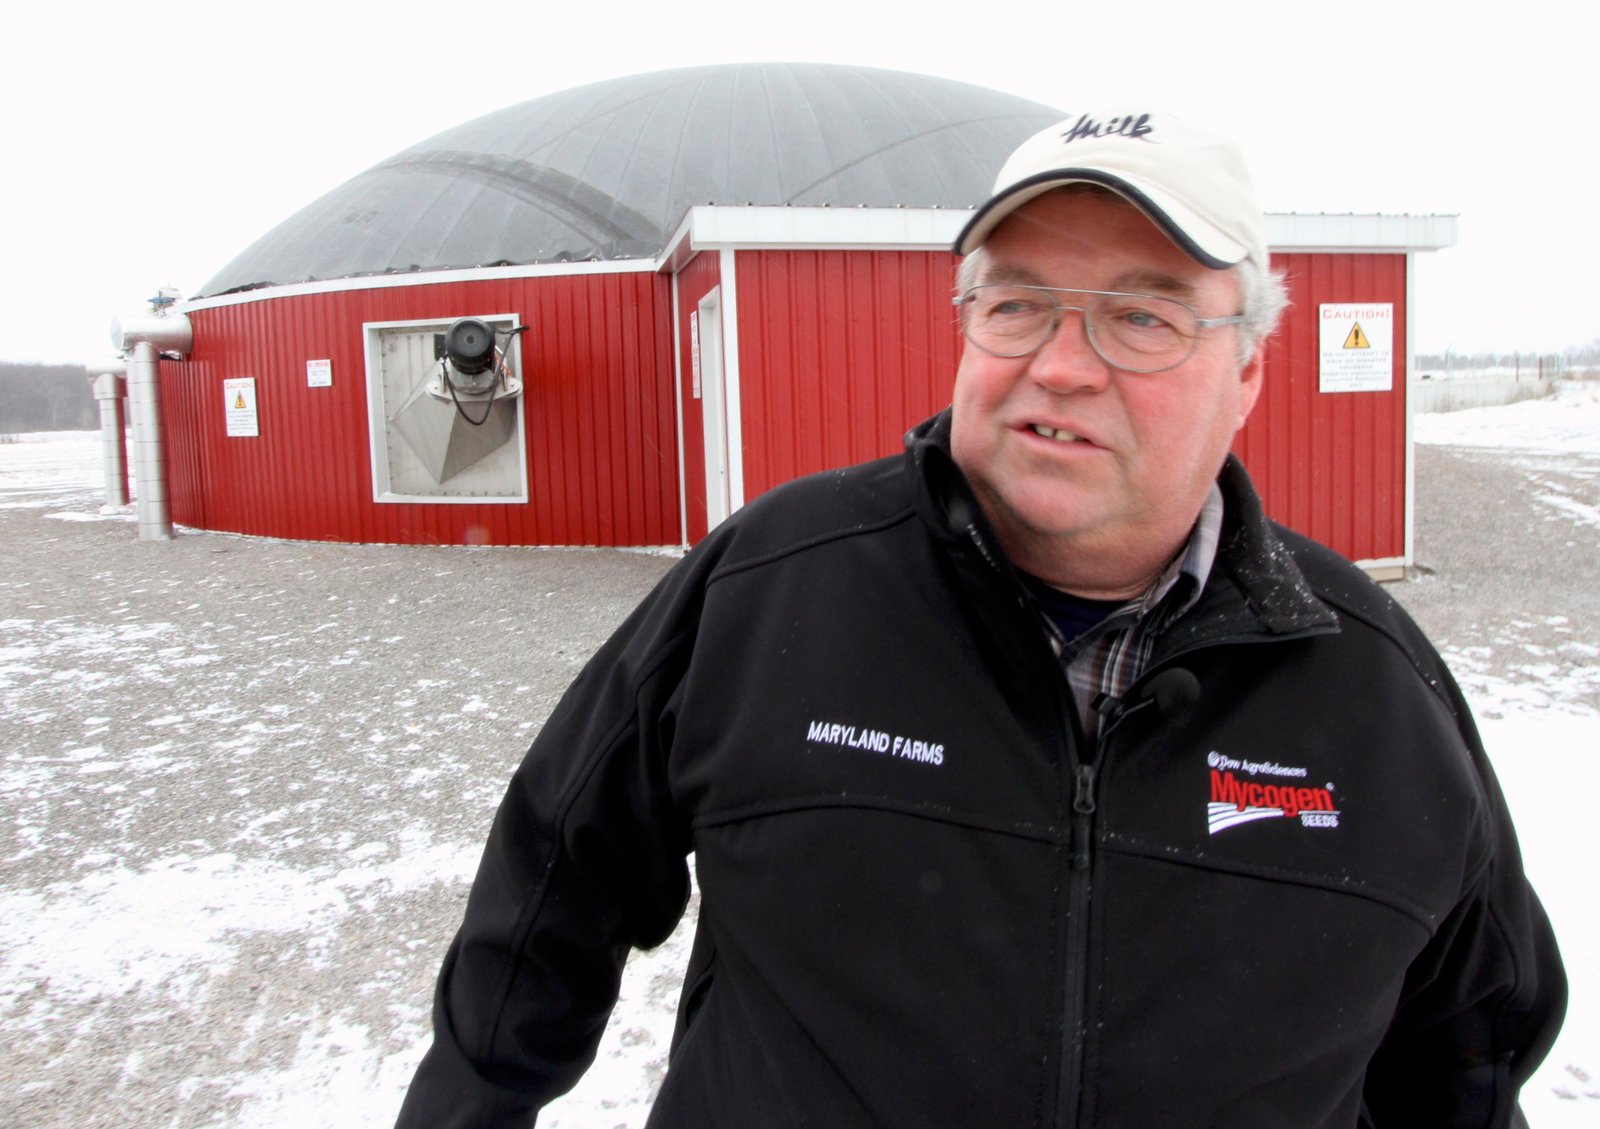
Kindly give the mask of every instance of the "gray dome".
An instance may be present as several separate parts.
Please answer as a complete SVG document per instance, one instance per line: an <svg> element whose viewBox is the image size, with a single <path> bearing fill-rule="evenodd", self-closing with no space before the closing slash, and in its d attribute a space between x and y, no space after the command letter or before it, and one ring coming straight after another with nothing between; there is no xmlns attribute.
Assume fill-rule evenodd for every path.
<svg viewBox="0 0 1600 1129"><path fill-rule="evenodd" d="M742 64L677 69L600 82L545 96L480 117L406 149L329 192L274 228L224 267L200 290L200 296L310 280L476 266L651 257L660 252L689 207L698 204L973 208L986 198L1001 163L1018 142L1064 116L1047 106L969 84L909 73L824 64Z"/></svg>

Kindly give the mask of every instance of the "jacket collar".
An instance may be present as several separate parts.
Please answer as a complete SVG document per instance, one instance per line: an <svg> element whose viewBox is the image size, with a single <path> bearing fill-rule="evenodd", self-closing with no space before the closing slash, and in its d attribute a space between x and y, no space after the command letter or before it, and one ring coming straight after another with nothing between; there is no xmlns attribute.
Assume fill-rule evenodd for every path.
<svg viewBox="0 0 1600 1129"><path fill-rule="evenodd" d="M1315 593L1272 522L1267 518L1243 464L1230 453L1217 479L1224 501L1223 529L1210 577L1196 605L1165 630L1160 650L1167 653L1239 636L1279 637L1329 633L1338 629L1337 615ZM950 408L909 430L905 438L909 465L916 478L918 510L934 535L957 553L977 552L998 573L1017 584L1016 578L965 477L950 455Z"/></svg>

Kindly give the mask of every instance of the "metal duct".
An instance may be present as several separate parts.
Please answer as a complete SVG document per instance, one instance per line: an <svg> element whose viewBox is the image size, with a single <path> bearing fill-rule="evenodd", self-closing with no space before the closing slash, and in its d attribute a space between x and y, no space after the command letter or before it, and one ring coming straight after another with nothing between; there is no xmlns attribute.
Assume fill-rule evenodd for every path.
<svg viewBox="0 0 1600 1129"><path fill-rule="evenodd" d="M188 354L193 344L192 326L184 314L162 314L144 315L111 324L112 347L127 353L127 383L137 488L135 509L139 540L170 540L173 536L164 465L157 363L162 353Z"/></svg>
<svg viewBox="0 0 1600 1129"><path fill-rule="evenodd" d="M130 499L125 447L126 362L118 358L86 364L85 369L99 408L105 500L101 513L116 512L126 508Z"/></svg>

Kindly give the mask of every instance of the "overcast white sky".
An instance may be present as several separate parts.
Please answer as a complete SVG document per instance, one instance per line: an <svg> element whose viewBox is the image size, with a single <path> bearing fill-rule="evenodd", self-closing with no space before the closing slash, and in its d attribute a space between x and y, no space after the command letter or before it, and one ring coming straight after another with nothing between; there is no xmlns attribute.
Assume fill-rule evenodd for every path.
<svg viewBox="0 0 1600 1129"><path fill-rule="evenodd" d="M109 320L136 311L164 284L189 294L249 243L317 196L407 146L486 112L583 83L688 64L766 61L836 62L921 72L992 87L1071 111L1142 101L1221 127L1244 142L1268 211L1459 213L1458 245L1420 258L1415 349L1558 351L1600 339L1600 254L1596 52L1600 15L1570 0L1528 0L1474 10L1410 1L1294 5L1245 1L1072 4L1017 0L1003 5L824 0L786 6L712 0L689 4L495 2L450 4L309 2L117 4L64 0L15 6L1 19L8 60L0 72L0 268L0 359L79 362L109 355Z"/></svg>

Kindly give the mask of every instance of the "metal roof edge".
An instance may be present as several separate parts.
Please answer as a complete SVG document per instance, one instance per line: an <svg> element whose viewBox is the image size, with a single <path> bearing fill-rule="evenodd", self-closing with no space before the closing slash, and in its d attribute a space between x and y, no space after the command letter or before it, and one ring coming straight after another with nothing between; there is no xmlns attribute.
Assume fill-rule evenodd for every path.
<svg viewBox="0 0 1600 1129"><path fill-rule="evenodd" d="M948 250L970 214L971 209L842 207L745 206L739 207L697 206L689 209L679 233L685 233L694 250L733 248L751 250L793 248L920 250Z"/></svg>
<svg viewBox="0 0 1600 1129"><path fill-rule="evenodd" d="M729 247L741 249L815 248L849 249L948 250L971 213L971 209L767 207L696 206L688 210L660 259L662 269L678 269L696 251ZM1285 251L1366 251L1388 253L1435 250L1456 244L1456 214L1269 213L1266 218L1269 248Z"/></svg>
<svg viewBox="0 0 1600 1129"><path fill-rule="evenodd" d="M1266 217L1267 241L1270 249L1283 251L1368 252L1393 253L1436 250L1452 246L1457 242L1457 214L1445 214L1269 213Z"/></svg>
<svg viewBox="0 0 1600 1129"><path fill-rule="evenodd" d="M455 282L486 281L531 277L646 272L658 270L658 259L653 257L627 260L593 261L573 261L494 267L447 269L361 276L283 284L267 284L247 290L184 301L175 307L184 313L269 299L368 289L376 289Z"/></svg>

